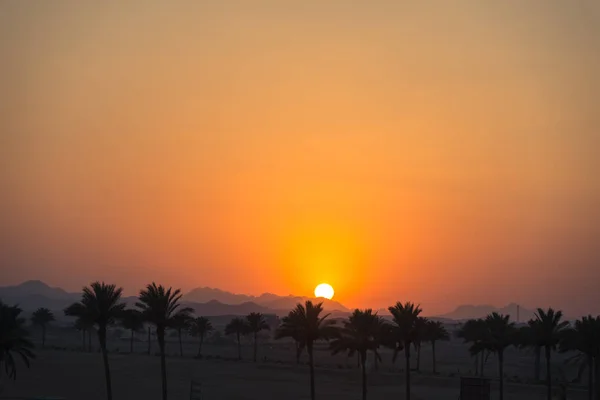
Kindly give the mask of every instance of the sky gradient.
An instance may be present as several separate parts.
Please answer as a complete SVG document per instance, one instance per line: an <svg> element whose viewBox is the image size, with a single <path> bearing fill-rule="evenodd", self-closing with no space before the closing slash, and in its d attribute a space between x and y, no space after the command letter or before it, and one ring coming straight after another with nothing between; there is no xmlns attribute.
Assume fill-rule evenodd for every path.
<svg viewBox="0 0 600 400"><path fill-rule="evenodd" d="M120 284L131 295L151 280L188 290L201 285L242 293L311 294L317 283L328 282L336 289L336 299L349 306L385 307L398 300L420 302L428 314L445 312L462 303L561 307L571 314L600 312L600 157L600 5L592 1L533 0L525 2L464 1L449 2L239 1L125 2L2 2L0 10L0 285L36 279L73 291L97 278Z"/></svg>

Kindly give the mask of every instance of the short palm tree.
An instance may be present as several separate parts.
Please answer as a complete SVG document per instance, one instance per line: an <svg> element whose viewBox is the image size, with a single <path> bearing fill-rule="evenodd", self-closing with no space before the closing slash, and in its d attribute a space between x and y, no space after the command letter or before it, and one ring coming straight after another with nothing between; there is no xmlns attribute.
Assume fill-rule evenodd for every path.
<svg viewBox="0 0 600 400"><path fill-rule="evenodd" d="M106 383L107 396L108 400L112 400L112 391L111 378L106 343L107 331L107 327L113 324L122 314L125 304L120 302L122 293L122 288L118 288L113 284L107 284L103 282L94 282L88 287L83 288L82 299L78 302L73 304L65 309L65 314L69 316L75 316L91 322L98 326L98 338L104 364Z"/></svg>
<svg viewBox="0 0 600 400"><path fill-rule="evenodd" d="M575 351L579 353L567 361L570 362L579 362L579 367L578 380L580 380L584 370L587 368L588 372L588 399L593 400L594 384L594 368L596 372L596 398L600 400L600 365L598 365L600 358L600 316L594 318L590 315L576 321L573 327L563 331L560 347L560 352Z"/></svg>
<svg viewBox="0 0 600 400"><path fill-rule="evenodd" d="M42 307L37 309L32 315L31 320L33 324L40 327L42 331L42 348L46 347L45 346L46 332L46 328L49 323L55 321L55 318L52 312L47 308Z"/></svg>
<svg viewBox="0 0 600 400"><path fill-rule="evenodd" d="M238 354L238 360L242 360L241 351L241 336L245 335L248 331L248 327L245 320L239 317L235 317L225 326L225 334L228 335L236 334Z"/></svg>
<svg viewBox="0 0 600 400"><path fill-rule="evenodd" d="M362 376L362 399L366 400L367 396L367 383L366 366L367 354L369 351L373 352L375 358L380 358L377 350L380 342L382 319L375 313L371 309L361 310L356 309L344 323L343 327L340 331L340 336L331 342L331 348L334 355L342 351L347 351L350 357L357 353L361 362Z"/></svg>
<svg viewBox="0 0 600 400"><path fill-rule="evenodd" d="M323 310L322 303L314 304L310 301L306 301L305 305L299 304L290 312L276 332L275 339L295 336L299 342L305 345L308 353L309 361L311 396L311 400L315 399L314 360L313 347L315 342L319 340L329 340L339 336L339 331L335 326L335 321L327 319L329 314L321 316Z"/></svg>
<svg viewBox="0 0 600 400"><path fill-rule="evenodd" d="M426 333L428 319L424 317L418 317L415 330L416 332L413 344L416 350L417 354L416 366L415 370L420 372L421 349L422 343L426 341Z"/></svg>
<svg viewBox="0 0 600 400"><path fill-rule="evenodd" d="M257 360L257 348L258 346L257 341L257 337L259 333L263 330L270 330L270 327L265 319L263 314L254 312L249 314L246 318L246 322L248 327L248 331L253 334L253 361L256 362Z"/></svg>
<svg viewBox="0 0 600 400"><path fill-rule="evenodd" d="M484 344L489 350L497 355L499 364L499 382L500 400L504 400L504 373L503 369L504 365L504 352L506 348L515 343L515 338L516 330L514 325L515 324L509 321L509 315L502 315L495 312L486 317L485 321L487 329L487 336L484 340Z"/></svg>
<svg viewBox="0 0 600 400"><path fill-rule="evenodd" d="M193 318L189 312L179 312L174 316L173 321L171 327L177 331L180 351L180 356L183 357L182 334L183 331L187 331L191 322Z"/></svg>
<svg viewBox="0 0 600 400"><path fill-rule="evenodd" d="M541 359L541 346L538 339L542 336L537 331L539 328L539 321L536 319L532 319L528 321L527 325L519 328L516 337L516 345L521 349L526 349L530 348L533 349L534 355L534 381L540 381Z"/></svg>
<svg viewBox="0 0 600 400"><path fill-rule="evenodd" d="M410 400L410 348L417 339L419 334L419 316L422 311L420 307L410 302L403 303L397 301L397 305L387 308L392 315L392 330L394 350L394 360L399 350L404 350L405 358L406 396L406 400Z"/></svg>
<svg viewBox="0 0 600 400"><path fill-rule="evenodd" d="M31 360L35 358L33 351L34 345L29 339L29 334L24 326L25 320L20 317L22 310L16 306L8 306L0 301L0 371L5 370L9 378L16 379L17 371L15 357L19 356L27 367L29 368Z"/></svg>
<svg viewBox="0 0 600 400"><path fill-rule="evenodd" d="M545 350L546 368L547 400L552 400L551 361L551 353L558 345L564 331L569 325L567 321L562 321L562 311L556 311L550 308L546 311L540 308L538 308L535 315L537 323L534 325L537 329L534 330L535 338L535 342Z"/></svg>
<svg viewBox="0 0 600 400"><path fill-rule="evenodd" d="M447 341L451 339L448 332L441 322L428 320L425 325L424 334L423 340L431 343L432 349L433 373L435 374L437 373L436 366L436 342L441 341Z"/></svg>
<svg viewBox="0 0 600 400"><path fill-rule="evenodd" d="M205 317L198 317L193 319L190 323L189 330L190 335L194 337L199 337L198 359L202 357L202 347L205 336L214 329L210 321Z"/></svg>
<svg viewBox="0 0 600 400"><path fill-rule="evenodd" d="M489 349L487 349L485 341L487 338L487 326L485 320L481 319L472 319L465 322L456 333L456 337L463 339L464 343L470 343L469 352L472 357L475 357L475 374L478 375L484 376L484 367L488 355L489 357Z"/></svg>
<svg viewBox="0 0 600 400"><path fill-rule="evenodd" d="M86 335L92 328L92 324L84 318L78 317L73 324L74 328L82 333L82 351L85 352L86 350ZM88 347L90 352L91 352L91 332L89 335L89 342L90 342Z"/></svg>
<svg viewBox="0 0 600 400"><path fill-rule="evenodd" d="M280 326L276 329L275 335L276 339L282 337L288 337L294 340L295 348L296 364L299 364L301 355L304 350L305 346L302 335L300 330L297 326L292 323L293 311L291 311L288 315L282 318Z"/></svg>
<svg viewBox="0 0 600 400"><path fill-rule="evenodd" d="M144 289L140 291L139 300L135 305L141 310L144 320L155 325L157 340L159 345L161 362L162 394L162 399L167 400L167 381L165 351L165 332L167 328L172 327L177 318L180 313L189 314L192 310L188 308L179 309L182 295L180 289L174 290L171 288L166 289L163 285L157 285L153 282Z"/></svg>
<svg viewBox="0 0 600 400"><path fill-rule="evenodd" d="M142 330L144 326L143 318L141 312L135 309L125 309L120 319L121 325L124 329L130 330L130 353L133 353L134 336L136 332L138 332Z"/></svg>

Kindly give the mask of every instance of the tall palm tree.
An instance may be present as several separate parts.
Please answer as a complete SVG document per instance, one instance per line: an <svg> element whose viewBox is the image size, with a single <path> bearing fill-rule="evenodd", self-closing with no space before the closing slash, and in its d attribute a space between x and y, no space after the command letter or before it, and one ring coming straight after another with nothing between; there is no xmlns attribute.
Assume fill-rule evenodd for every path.
<svg viewBox="0 0 600 400"><path fill-rule="evenodd" d="M448 332L441 322L428 320L425 325L424 334L424 340L431 342L432 350L433 372L435 374L437 373L436 366L436 342L441 341L447 341L451 339Z"/></svg>
<svg viewBox="0 0 600 400"><path fill-rule="evenodd" d="M49 323L55 321L55 318L52 312L47 308L42 307L37 309L32 315L31 320L33 324L39 326L42 331L42 348L46 347L45 346L46 332L46 328Z"/></svg>
<svg viewBox="0 0 600 400"><path fill-rule="evenodd" d="M144 323L142 315L140 311L135 309L125 309L121 317L121 326L131 332L130 341L130 353L133 353L134 336L136 332L138 332L142 330L144 326Z"/></svg>
<svg viewBox="0 0 600 400"><path fill-rule="evenodd" d="M29 333L24 327L25 320L20 317L22 310L16 306L8 306L0 301L0 375L4 369L9 377L16 380L17 371L15 357L19 356L27 367L29 368L31 360L35 358L33 351L34 345L29 339Z"/></svg>
<svg viewBox="0 0 600 400"><path fill-rule="evenodd" d="M155 325L157 340L159 345L161 362L162 394L162 399L167 400L167 380L165 350L165 333L166 329L172 326L179 313L189 314L192 310L188 308L179 309L182 295L180 289L174 290L171 288L166 288L153 282L140 291L139 300L135 305L141 310L144 320Z"/></svg>
<svg viewBox="0 0 600 400"><path fill-rule="evenodd" d="M246 334L248 331L248 327L245 320L242 318L236 317L231 320L225 327L225 334L230 335L235 334L237 339L238 360L242 360L241 351L241 336Z"/></svg>
<svg viewBox="0 0 600 400"><path fill-rule="evenodd" d="M419 316L422 311L420 307L410 302L403 303L397 302L396 306L389 306L389 311L392 315L392 334L394 338L394 344L395 348L394 355L394 359L399 351L403 349L405 354L406 400L410 400L410 348L417 339L419 332L418 324Z"/></svg>
<svg viewBox="0 0 600 400"><path fill-rule="evenodd" d="M514 325L515 324L509 321L510 315L502 315L495 312L486 317L485 321L487 329L487 338L484 340L484 344L489 350L497 355L499 364L499 380L500 400L504 400L504 373L503 369L504 365L504 352L507 347L514 344L516 330Z"/></svg>
<svg viewBox="0 0 600 400"><path fill-rule="evenodd" d="M122 288L118 288L113 284L107 284L103 282L94 282L88 287L83 288L82 299L78 302L73 304L65 309L65 314L69 316L75 316L91 322L98 326L98 338L104 364L106 383L107 396L108 400L112 400L112 391L111 378L106 343L107 327L113 324L122 314L125 304L120 302L122 293Z"/></svg>
<svg viewBox="0 0 600 400"><path fill-rule="evenodd" d="M249 314L246 318L246 322L248 327L248 331L253 334L253 361L256 362L257 360L257 346L258 348L257 339L258 334L263 330L270 330L270 327L264 317L263 313L256 313L254 312Z"/></svg>
<svg viewBox="0 0 600 400"><path fill-rule="evenodd" d="M300 343L303 343L306 347L309 359L309 363L311 394L311 400L315 400L314 358L313 349L314 343L319 340L327 340L335 338L339 335L339 331L335 326L335 321L327 319L329 314L322 316L323 308L322 303L313 304L310 300L303 304L298 304L289 314L277 331L275 338L278 339L295 335Z"/></svg>
<svg viewBox="0 0 600 400"><path fill-rule="evenodd" d="M183 357L182 334L182 332L187 330L193 318L189 312L179 312L174 316L173 321L171 327L177 331L180 351L180 356Z"/></svg>
<svg viewBox="0 0 600 400"><path fill-rule="evenodd" d="M210 321L205 317L198 317L193 319L190 323L189 331L190 335L195 337L199 337L198 359L202 357L202 347L204 339L207 333L211 332L214 329Z"/></svg>
<svg viewBox="0 0 600 400"><path fill-rule="evenodd" d="M556 311L550 308L546 311L538 307L535 317L537 322L534 326L538 329L534 329L535 339L536 343L545 349L546 369L547 400L552 400L551 361L551 352L556 349L562 334L569 325L567 321L562 321L562 311Z"/></svg>
<svg viewBox="0 0 600 400"><path fill-rule="evenodd" d="M344 350L348 352L348 356L352 356L357 353L361 362L362 374L362 399L366 400L367 396L367 382L366 367L367 353L371 350L374 354L375 358L380 358L377 349L379 345L382 325L382 319L375 313L371 309L361 310L356 309L344 323L343 327L340 331L340 336L332 341L330 346L334 355Z"/></svg>
<svg viewBox="0 0 600 400"><path fill-rule="evenodd" d="M578 378L580 379L585 368L588 368L588 398L592 400L594 391L594 369L596 373L595 381L596 385L596 399L600 400L600 367L598 363L600 359L600 316L594 318L590 315L576 321L573 327L565 330L562 335L563 337L560 343L560 352L575 351L579 353L568 361L575 361L580 363ZM596 362L596 366L594 367L594 362Z"/></svg>

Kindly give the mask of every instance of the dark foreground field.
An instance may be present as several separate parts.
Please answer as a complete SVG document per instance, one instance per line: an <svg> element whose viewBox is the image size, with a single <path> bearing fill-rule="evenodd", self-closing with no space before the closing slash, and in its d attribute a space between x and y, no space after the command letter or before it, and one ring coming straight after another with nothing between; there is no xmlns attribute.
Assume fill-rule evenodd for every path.
<svg viewBox="0 0 600 400"><path fill-rule="evenodd" d="M218 399L261 400L269 398L296 399L309 399L309 380L307 366L266 362L259 363L218 360L198 360L191 358L170 357L167 361L169 388L169 398L175 400L188 399L190 378L203 382L206 400ZM17 382L5 382L4 396L60 396L70 400L96 400L105 399L104 375L100 354L49 350L40 352L30 370L20 369ZM114 400L159 400L161 391L159 357L140 354L111 354L110 361L113 379ZM360 377L357 369L337 369L328 367L316 369L317 398L324 399L360 399ZM459 377L442 377L414 374L413 385L414 400L457 399L459 394ZM404 381L402 373L370 372L369 399L404 399ZM545 398L544 386L509 383L506 388L506 400L533 400ZM567 398L576 400L586 398L585 393L579 390L572 390ZM492 398L498 398L495 392Z"/></svg>

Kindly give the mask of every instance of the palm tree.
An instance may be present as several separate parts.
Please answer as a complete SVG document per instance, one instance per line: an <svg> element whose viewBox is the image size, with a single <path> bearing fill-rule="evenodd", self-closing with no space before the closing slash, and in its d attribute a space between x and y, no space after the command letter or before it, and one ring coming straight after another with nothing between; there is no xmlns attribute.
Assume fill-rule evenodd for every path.
<svg viewBox="0 0 600 400"><path fill-rule="evenodd" d="M367 309L363 311L356 309L348 319L344 322L344 326L340 331L340 336L331 342L331 348L334 355L342 351L348 351L348 356L352 356L357 353L361 362L362 372L362 399L366 400L367 394L366 360L368 351L373 351L375 358L380 358L377 349L379 345L382 323L382 319L375 313L371 309Z"/></svg>
<svg viewBox="0 0 600 400"><path fill-rule="evenodd" d="M275 333L275 338L286 337L292 338L294 340L296 353L296 364L299 364L301 355L305 347L305 343L303 341L300 329L292 323L293 311L291 311L288 315L282 318L280 326L277 329Z"/></svg>
<svg viewBox="0 0 600 400"><path fill-rule="evenodd" d="M560 351L564 352L569 351L576 351L579 353L570 359L569 362L574 361L580 363L578 378L579 380L585 368L588 368L588 399L593 400L594 384L594 360L596 364L595 368L596 372L596 398L600 400L600 369L598 363L600 359L600 347L599 343L600 333L600 316L594 318L590 315L576 321L573 327L564 331L562 335L562 339L560 343Z"/></svg>
<svg viewBox="0 0 600 400"><path fill-rule="evenodd" d="M125 309L121 317L121 326L131 332L130 341L130 353L133 353L134 334L142 330L144 325L142 314L138 310L134 309Z"/></svg>
<svg viewBox="0 0 600 400"><path fill-rule="evenodd" d="M475 358L475 374L477 375L484 376L484 367L489 355L489 349L486 348L487 328L485 320L481 319L473 319L466 321L456 333L457 337L463 339L464 343L471 343L469 350L470 355Z"/></svg>
<svg viewBox="0 0 600 400"><path fill-rule="evenodd" d="M35 358L33 351L34 345L29 339L29 333L24 326L25 320L20 317L22 310L16 306L10 306L6 305L0 301L0 373L5 370L9 378L16 379L17 368L16 367L15 356L19 356L23 361L25 365L29 368L31 360Z"/></svg>
<svg viewBox="0 0 600 400"><path fill-rule="evenodd" d="M199 337L199 341L198 358L202 358L202 347L205 335L213 330L213 327L210 321L205 317L197 317L190 322L189 332L191 336L195 336Z"/></svg>
<svg viewBox="0 0 600 400"><path fill-rule="evenodd" d="M403 304L397 301L397 304L388 308L392 316L392 333L395 347L394 356L394 360L399 350L403 349L405 354L405 364L406 368L405 372L406 380L406 400L410 400L410 347L416 340L419 334L418 327L418 323L419 315L422 311L420 307L410 302Z"/></svg>
<svg viewBox="0 0 600 400"><path fill-rule="evenodd" d="M174 316L173 321L171 327L177 331L180 351L180 356L183 357L182 335L182 331L187 330L191 321L193 318L189 312L179 312Z"/></svg>
<svg viewBox="0 0 600 400"><path fill-rule="evenodd" d="M51 322L55 321L55 318L52 312L47 308L42 307L37 309L32 315L31 320L34 325L41 327L42 331L42 348L46 347L45 346L46 330L47 325Z"/></svg>
<svg viewBox="0 0 600 400"><path fill-rule="evenodd" d="M314 343L319 340L328 340L339 336L339 332L334 321L327 319L329 314L322 316L323 308L322 303L314 304L310 301L306 301L304 305L298 304L289 314L277 331L275 338L278 339L295 335L299 342L305 345L308 353L309 361L311 396L311 400L315 400L314 362L313 351Z"/></svg>
<svg viewBox="0 0 600 400"><path fill-rule="evenodd" d="M256 313L254 312L249 314L246 318L247 327L249 332L253 334L254 343L253 356L253 361L256 362L257 360L257 339L258 333L263 330L270 330L270 327L264 317L263 313Z"/></svg>
<svg viewBox="0 0 600 400"><path fill-rule="evenodd" d="M75 321L73 325L74 328L82 333L82 351L85 352L86 350L86 334L91 328L91 324L83 318L79 317ZM89 346L89 351L91 351L91 342ZM91 333L90 336L90 340L91 338Z"/></svg>
<svg viewBox="0 0 600 400"><path fill-rule="evenodd" d="M540 308L538 308L535 315L537 323L534 326L538 327L534 331L536 343L545 349L546 369L547 399L552 400L551 360L551 352L555 350L561 338L562 333L569 325L567 321L562 321L562 311L556 311L550 308L546 311Z"/></svg>
<svg viewBox="0 0 600 400"><path fill-rule="evenodd" d="M416 332L413 344L417 352L417 359L415 371L420 371L421 349L422 342L426 340L425 336L427 332L426 333L428 319L424 317L418 317L415 330Z"/></svg>
<svg viewBox="0 0 600 400"><path fill-rule="evenodd" d="M73 304L65 309L65 315L78 317L97 325L99 342L104 364L106 382L107 396L108 400L112 400L112 389L110 372L106 342L107 327L113 324L122 314L125 304L120 302L122 293L122 288L118 288L113 284L106 284L103 282L94 282L88 287L83 288L82 299L78 302Z"/></svg>
<svg viewBox="0 0 600 400"><path fill-rule="evenodd" d="M535 381L540 381L541 347L538 339L542 336L537 331L539 328L539 322L536 318L528 321L527 325L520 328L516 334L516 340L515 344L521 349L532 348L534 352L534 377Z"/></svg>
<svg viewBox="0 0 600 400"><path fill-rule="evenodd" d="M238 356L238 360L242 360L241 353L241 336L247 334L248 328L245 320L241 318L237 317L231 320L229 324L226 325L225 330L225 334L228 335L235 334L237 339Z"/></svg>
<svg viewBox="0 0 600 400"><path fill-rule="evenodd" d="M435 374L437 373L436 368L436 341L447 341L451 339L448 332L441 322L428 320L425 325L424 334L423 340L429 341L432 346L432 350L433 372Z"/></svg>
<svg viewBox="0 0 600 400"><path fill-rule="evenodd" d="M503 369L504 365L504 352L507 347L514 344L516 331L513 323L509 321L510 315L502 315L495 312L486 317L485 321L487 329L487 337L484 341L484 346L497 355L499 364L499 380L500 400L503 400L504 390L504 374Z"/></svg>
<svg viewBox="0 0 600 400"><path fill-rule="evenodd" d="M189 308L177 309L181 306L179 302L182 296L180 289L174 290L170 288L167 289L161 285L158 286L153 282L140 291L139 300L135 305L141 310L144 320L155 325L157 340L159 345L161 362L162 394L162 399L167 400L167 381L165 351L165 333L166 329L172 326L180 313L189 314L192 310Z"/></svg>

